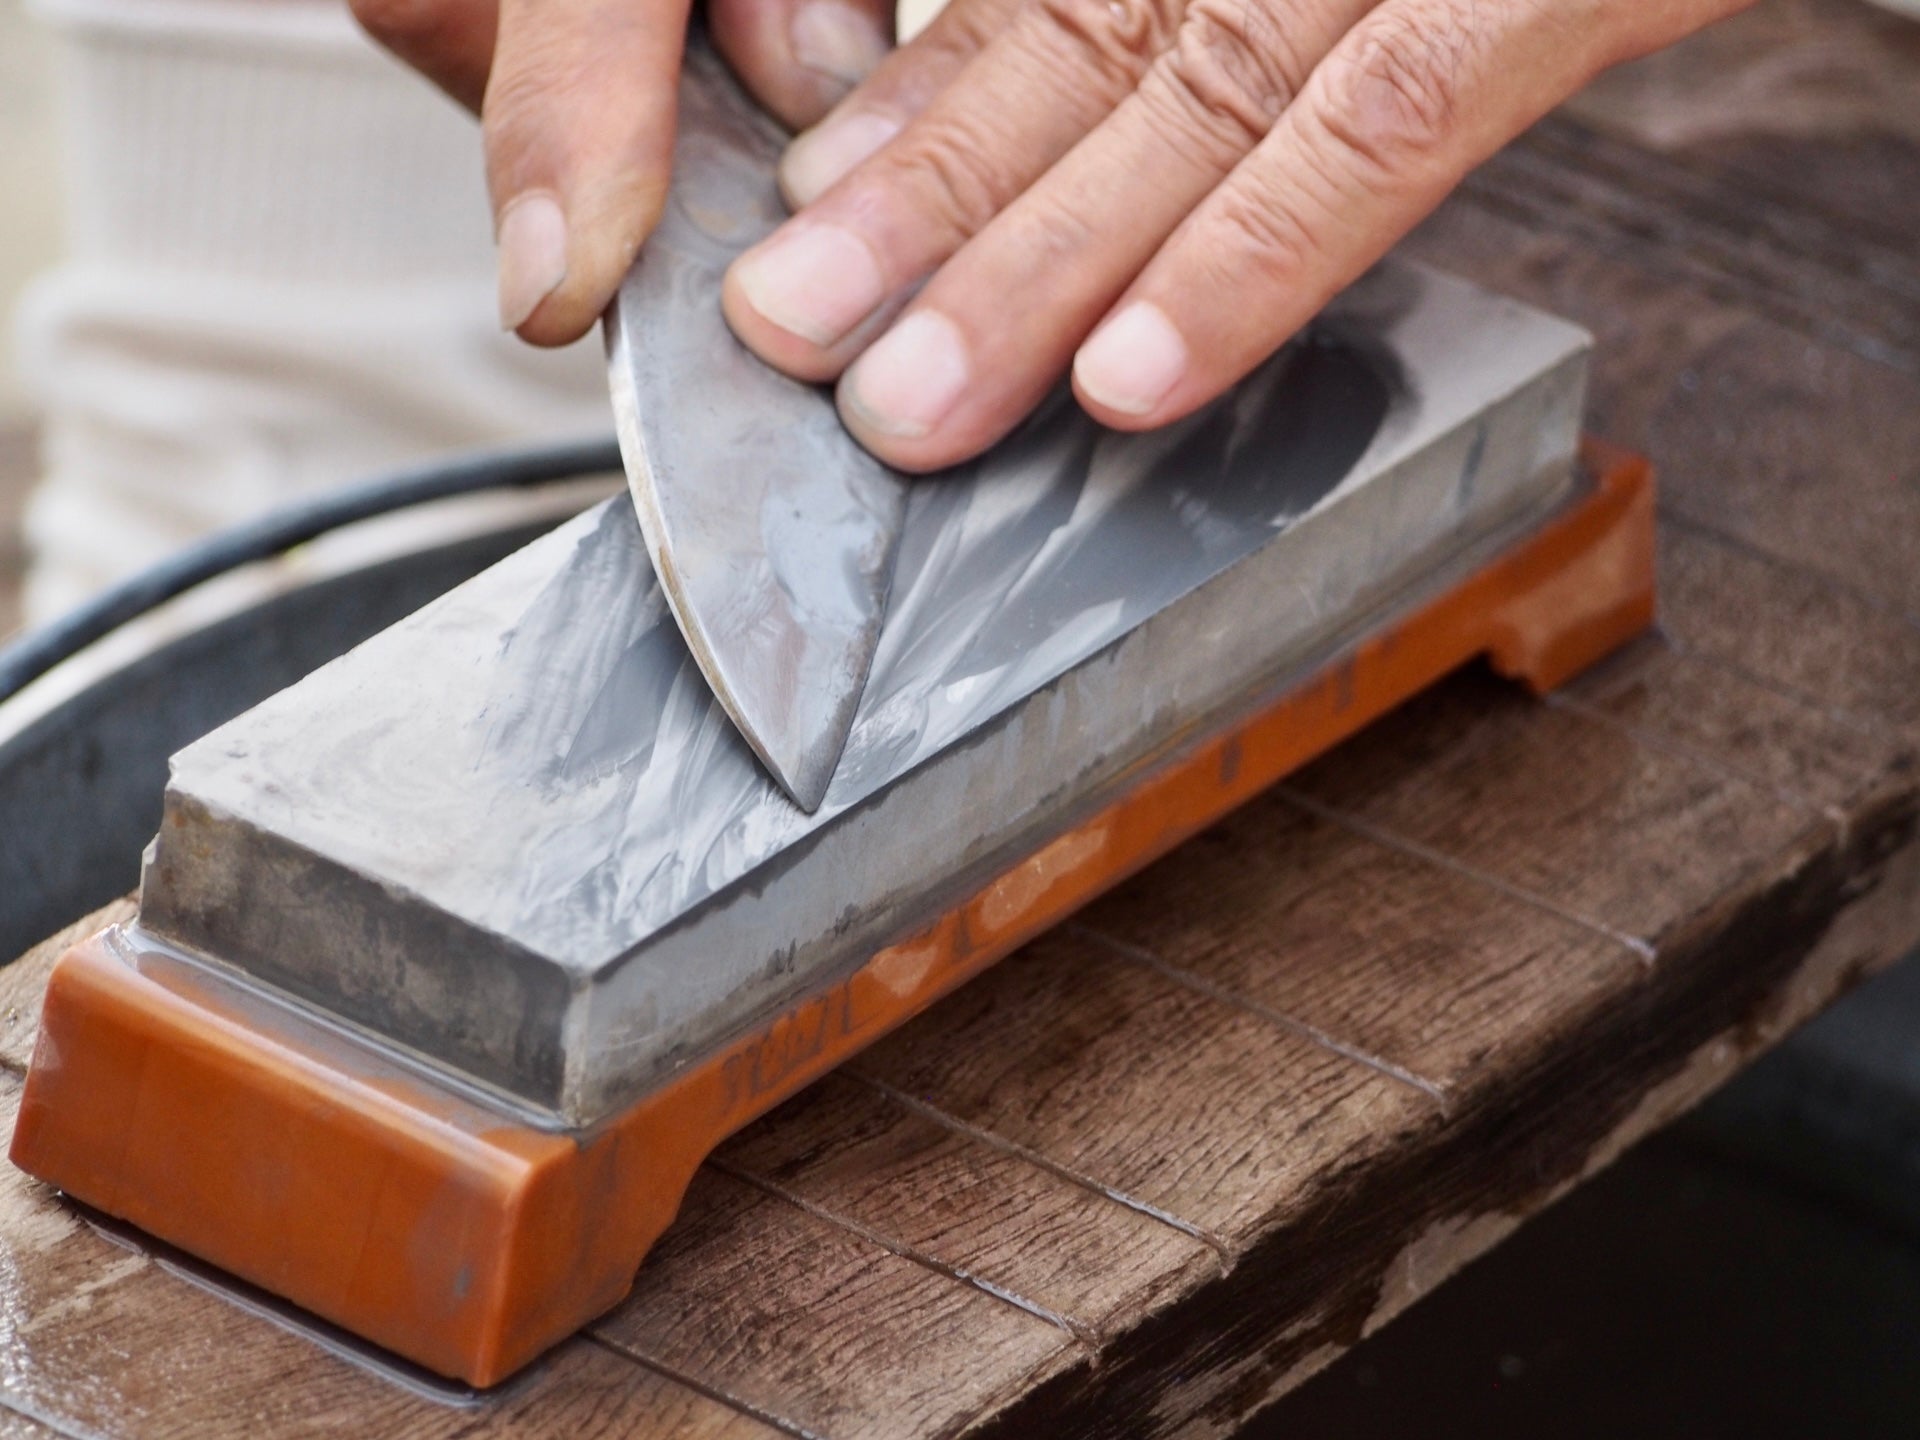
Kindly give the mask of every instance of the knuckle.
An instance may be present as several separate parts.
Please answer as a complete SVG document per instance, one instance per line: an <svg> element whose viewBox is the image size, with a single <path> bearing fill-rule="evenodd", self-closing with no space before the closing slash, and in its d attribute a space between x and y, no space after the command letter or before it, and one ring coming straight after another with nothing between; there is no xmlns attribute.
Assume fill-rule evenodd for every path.
<svg viewBox="0 0 1920 1440"><path fill-rule="evenodd" d="M1320 117L1336 142L1367 166L1374 179L1394 175L1444 149L1460 127L1456 103L1461 72L1473 62L1479 42L1467 21L1443 12L1414 21L1384 11L1349 54L1330 57L1325 68L1327 89Z"/></svg>
<svg viewBox="0 0 1920 1440"><path fill-rule="evenodd" d="M1189 11L1175 41L1158 63L1166 88L1187 112L1204 120L1210 130L1225 132L1246 149L1265 136L1297 91L1307 70L1282 24L1267 7L1241 0L1200 0Z"/></svg>
<svg viewBox="0 0 1920 1440"><path fill-rule="evenodd" d="M1051 33L1065 38L1073 49L1092 62L1098 73L1129 89L1136 84L1168 42L1180 18L1180 0L1036 0L1031 11Z"/></svg>
<svg viewBox="0 0 1920 1440"><path fill-rule="evenodd" d="M489 76L480 109L488 183L498 202L532 185L557 185L571 192L579 171L593 169L593 150L583 146L564 124L554 97L566 95L574 77L556 54L550 50L517 56L512 66L495 65ZM618 149L618 140L608 135L606 149ZM628 172L629 179L643 168L637 165Z"/></svg>
<svg viewBox="0 0 1920 1440"><path fill-rule="evenodd" d="M1313 234L1294 210L1279 197L1250 186L1230 186L1219 192L1207 218L1216 233L1207 245L1195 248L1218 273L1206 278L1228 287L1255 286L1255 293L1282 293L1315 264L1318 249Z"/></svg>
<svg viewBox="0 0 1920 1440"><path fill-rule="evenodd" d="M1011 153L1005 136L995 134L992 120L979 112L923 119L915 129L914 142L897 157L882 151L882 166L903 178L919 219L930 220L953 238L972 236L1019 193L1024 177L1007 174L991 157ZM875 177L881 196L892 194L894 187L886 174Z"/></svg>
<svg viewBox="0 0 1920 1440"><path fill-rule="evenodd" d="M491 149L498 147L514 148L535 143L541 137L543 126L543 99L554 93L556 85L564 84L563 74L557 67L537 61L523 61L511 68L496 65L489 79L482 112L483 128Z"/></svg>
<svg viewBox="0 0 1920 1440"><path fill-rule="evenodd" d="M622 53L611 45L598 50L581 44L577 37L556 29L524 35L509 49L503 46L490 70L482 112L483 126L491 142L536 144L550 136L568 96L606 94L608 74L619 62L608 57ZM600 120L611 129L616 121L636 122L641 110L629 105L619 110L603 108Z"/></svg>
<svg viewBox="0 0 1920 1440"><path fill-rule="evenodd" d="M912 44L924 52L939 54L955 60L967 60L985 48L1006 29L1010 18L1006 4L965 3L961 0L954 0L944 6Z"/></svg>
<svg viewBox="0 0 1920 1440"><path fill-rule="evenodd" d="M1021 205L1016 226L1008 226L1007 234L1017 237L1019 259L1031 274L1071 277L1084 263L1088 251L1099 239L1083 210L1059 195L1034 192Z"/></svg>

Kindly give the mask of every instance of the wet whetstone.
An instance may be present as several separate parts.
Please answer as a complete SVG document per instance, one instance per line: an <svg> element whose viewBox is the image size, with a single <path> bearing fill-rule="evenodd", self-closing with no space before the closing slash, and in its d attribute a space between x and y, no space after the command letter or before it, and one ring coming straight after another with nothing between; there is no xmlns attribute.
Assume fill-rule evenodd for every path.
<svg viewBox="0 0 1920 1440"><path fill-rule="evenodd" d="M174 757L164 825L142 888L142 925L581 1124L630 1101L657 1077L841 977L1117 794L1138 766L1256 706L1532 527L1571 496L1587 339L1565 323L1428 272L1385 266L1352 288L1304 341L1285 350L1216 405L1151 436L1100 431L1063 395L984 460L913 490L886 626L845 755L820 810L805 814L765 775L716 703L681 639L624 500L592 510Z"/></svg>

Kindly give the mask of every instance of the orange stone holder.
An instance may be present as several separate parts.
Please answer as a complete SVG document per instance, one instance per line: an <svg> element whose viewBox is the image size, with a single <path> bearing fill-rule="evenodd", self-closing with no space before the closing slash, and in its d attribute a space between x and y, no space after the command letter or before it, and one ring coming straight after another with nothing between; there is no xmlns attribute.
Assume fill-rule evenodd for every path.
<svg viewBox="0 0 1920 1440"><path fill-rule="evenodd" d="M628 1109L581 1133L541 1128L268 1004L241 1003L232 987L183 964L139 963L139 937L110 929L69 951L54 969L10 1155L18 1166L83 1200L435 1371L485 1387L502 1379L617 1303L675 1212L699 1163L722 1139L1202 828L1469 660L1485 654L1498 671L1544 693L1650 626L1654 614L1654 499L1646 462L1591 444L1583 460L1596 481L1581 498L1470 577L1355 646L1267 709L1139 772L1123 798L1025 858L923 932L881 951L850 976L669 1079Z"/></svg>

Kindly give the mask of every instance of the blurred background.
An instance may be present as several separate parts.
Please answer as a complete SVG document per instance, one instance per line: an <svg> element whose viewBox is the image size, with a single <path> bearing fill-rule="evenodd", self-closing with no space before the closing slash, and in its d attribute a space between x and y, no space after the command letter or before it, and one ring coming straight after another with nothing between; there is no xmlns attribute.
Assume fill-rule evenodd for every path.
<svg viewBox="0 0 1920 1440"><path fill-rule="evenodd" d="M50 41L26 16L21 0L0 0L0 193L11 198L0 212L0 320L11 315L28 277L52 263L60 245L59 178ZM26 559L18 528L24 496L36 470L34 412L14 365L10 347L0 346L0 637L12 630L18 622L18 589Z"/></svg>
<svg viewBox="0 0 1920 1440"><path fill-rule="evenodd" d="M474 120L365 40L339 0L0 0L0 326L8 340L0 366L0 633L54 615L199 536L286 501L451 449L607 433L611 423L596 341L542 353L499 333L494 316L491 237Z"/></svg>

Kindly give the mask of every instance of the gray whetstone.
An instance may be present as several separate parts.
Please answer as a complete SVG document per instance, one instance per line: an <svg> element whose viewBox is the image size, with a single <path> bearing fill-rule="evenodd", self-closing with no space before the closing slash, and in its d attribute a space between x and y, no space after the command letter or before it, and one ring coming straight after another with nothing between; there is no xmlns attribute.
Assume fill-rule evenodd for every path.
<svg viewBox="0 0 1920 1440"><path fill-rule="evenodd" d="M914 487L889 618L846 754L820 811L805 815L765 776L707 690L670 618L625 499L591 510L179 754L143 891L142 925L157 936L243 970L577 1124L606 1113L678 1064L853 967L1100 801L1121 769L1245 707L1385 614L1487 537L1530 522L1569 494L1589 340L1576 328L1447 278L1389 266L1356 285L1314 329L1213 408L1163 432L1131 438L1100 431L1063 398L979 465Z"/></svg>

